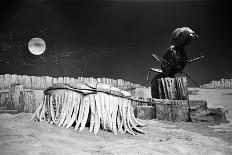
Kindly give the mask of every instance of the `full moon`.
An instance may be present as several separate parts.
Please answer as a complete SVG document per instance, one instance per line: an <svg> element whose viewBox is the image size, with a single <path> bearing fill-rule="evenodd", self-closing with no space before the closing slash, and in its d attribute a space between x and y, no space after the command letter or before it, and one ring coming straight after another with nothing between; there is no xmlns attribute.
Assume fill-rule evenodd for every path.
<svg viewBox="0 0 232 155"><path fill-rule="evenodd" d="M45 51L46 47L45 41L43 39L39 38L33 38L29 41L28 46L28 48L31 53L35 55L40 55Z"/></svg>

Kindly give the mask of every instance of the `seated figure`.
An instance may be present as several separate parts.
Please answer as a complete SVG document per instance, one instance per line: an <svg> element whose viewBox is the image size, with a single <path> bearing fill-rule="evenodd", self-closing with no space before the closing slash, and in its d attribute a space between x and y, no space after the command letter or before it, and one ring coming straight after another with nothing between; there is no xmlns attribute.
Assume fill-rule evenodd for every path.
<svg viewBox="0 0 232 155"><path fill-rule="evenodd" d="M151 82L151 92L152 98L159 98L158 81L158 79L169 77L174 78L176 73L181 73L185 67L188 62L188 58L187 53L185 49L185 46L189 44L194 40L198 39L199 38L198 35L194 34L196 33L188 27L181 27L183 28L178 28L173 31L171 39L171 45L164 53L162 58L166 62L161 64L162 73L157 74L153 79Z"/></svg>

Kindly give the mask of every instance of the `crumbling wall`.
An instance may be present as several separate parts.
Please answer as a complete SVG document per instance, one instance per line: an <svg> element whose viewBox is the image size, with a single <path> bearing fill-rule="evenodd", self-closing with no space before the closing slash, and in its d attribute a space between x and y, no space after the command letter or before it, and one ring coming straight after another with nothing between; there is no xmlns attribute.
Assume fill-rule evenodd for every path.
<svg viewBox="0 0 232 155"><path fill-rule="evenodd" d="M83 83L94 82L99 82L110 85L116 87L128 89L132 87L133 88L140 87L142 86L138 84L134 84L128 81L125 81L121 79L113 80L115 79L103 78L96 78L90 77L91 78L80 77L76 78L78 79L67 77L61 77L55 78L47 76L41 76L43 77L36 76L18 75L14 75L6 74L4 75L0 75L0 89L8 89L11 85L16 84L22 84L23 88L26 89L40 90L44 90L54 84L59 83L63 83L70 84L74 86L79 82L85 82Z"/></svg>
<svg viewBox="0 0 232 155"><path fill-rule="evenodd" d="M220 88L221 89L232 89L232 79L222 79L219 81L214 81L216 80L209 82L211 83L207 84L201 85L201 88L210 89Z"/></svg>

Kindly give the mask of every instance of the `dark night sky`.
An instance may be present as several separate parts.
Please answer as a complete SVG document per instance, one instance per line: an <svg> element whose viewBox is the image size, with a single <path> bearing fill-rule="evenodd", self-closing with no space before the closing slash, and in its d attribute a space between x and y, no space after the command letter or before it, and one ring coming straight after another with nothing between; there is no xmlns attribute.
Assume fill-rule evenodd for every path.
<svg viewBox="0 0 232 155"><path fill-rule="evenodd" d="M120 78L147 86L149 86L149 82L146 81L147 67L155 67L159 68L159 64L152 58L151 53L153 52L160 56L170 44L170 39L172 31L177 27L188 26L196 32L201 38L190 45L186 49L190 58L203 54L207 57L202 61L191 64L184 70L196 81L200 84L208 83L212 80L218 80L221 78L232 78L232 62L231 42L232 28L230 12L232 4L228 1L163 1L121 1L117 2L112 0L95 2L91 1L86 2L82 1L58 0L33 0L23 1L14 1L1 4L0 19L1 19L0 30L0 74L7 74L34 75L39 76L46 75L56 77L63 76L76 77L80 76L87 77L104 77L116 79ZM39 37L45 40L47 47L46 52L39 56L35 56L30 53L27 48L28 41L34 37Z"/></svg>

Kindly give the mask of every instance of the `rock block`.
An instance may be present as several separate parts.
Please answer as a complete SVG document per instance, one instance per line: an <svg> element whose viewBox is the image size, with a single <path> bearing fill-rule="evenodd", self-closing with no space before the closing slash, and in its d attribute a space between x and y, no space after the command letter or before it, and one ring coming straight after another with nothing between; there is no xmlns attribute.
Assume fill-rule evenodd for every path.
<svg viewBox="0 0 232 155"><path fill-rule="evenodd" d="M22 91L21 90L19 99L20 105L20 106L18 110L21 112L25 112L32 113L36 111L36 108L40 105L36 105L35 99L35 95L33 91Z"/></svg>
<svg viewBox="0 0 232 155"><path fill-rule="evenodd" d="M22 84L14 84L10 86L9 90L10 96L9 95L10 102L11 103L7 105L8 110L15 110L19 109L20 103L19 105L19 100L20 92L23 91L23 87Z"/></svg>
<svg viewBox="0 0 232 155"><path fill-rule="evenodd" d="M171 109L171 105L170 102L166 102L162 103L157 103L156 106L156 118L160 120L163 120L172 121Z"/></svg>
<svg viewBox="0 0 232 155"><path fill-rule="evenodd" d="M156 118L162 120L172 121L175 122L179 122L183 121L186 122L190 120L189 113L189 107L188 100L169 100L168 102L156 104Z"/></svg>
<svg viewBox="0 0 232 155"><path fill-rule="evenodd" d="M220 108L211 108L204 110L191 117L192 122L213 122L228 123L228 119L227 121L225 114L225 110L224 110Z"/></svg>
<svg viewBox="0 0 232 155"><path fill-rule="evenodd" d="M190 117L193 117L199 113L201 113L201 112L206 110L208 109L207 105L207 101L205 100L189 100L190 112Z"/></svg>
<svg viewBox="0 0 232 155"><path fill-rule="evenodd" d="M7 105L11 104L10 103L10 101L9 94L10 96L9 92L0 92L0 107L3 107L1 108L6 109Z"/></svg>
<svg viewBox="0 0 232 155"><path fill-rule="evenodd" d="M171 100L171 104L172 116L172 121L176 122L180 122L182 121L186 122L190 120L189 113L190 112L189 109L189 105L188 100Z"/></svg>
<svg viewBox="0 0 232 155"><path fill-rule="evenodd" d="M155 119L156 117L156 107L154 106L136 106L135 110L134 113L135 111L135 116L140 119L150 119L148 120L152 119Z"/></svg>

